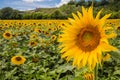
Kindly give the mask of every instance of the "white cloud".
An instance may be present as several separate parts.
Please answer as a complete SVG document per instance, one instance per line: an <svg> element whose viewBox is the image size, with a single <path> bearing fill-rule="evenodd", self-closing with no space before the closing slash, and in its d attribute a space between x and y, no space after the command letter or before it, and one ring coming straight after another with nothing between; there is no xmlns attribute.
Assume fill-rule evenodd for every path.
<svg viewBox="0 0 120 80"><path fill-rule="evenodd" d="M18 0L10 3L10 2L6 2L5 5L9 5L9 7L12 7L13 9L17 9L22 11L25 11L25 10L32 10L37 8L52 8L52 7L55 7L54 3L53 4L50 4L49 2L48 3L44 3L43 1L48 1L48 0L43 0L43 1L39 3L39 2L32 2L31 4L30 2L26 2L22 0ZM36 1L38 1L38 0L36 0ZM35 0L34 1L35 1ZM40 1L40 0L39 1ZM49 0L50 1L50 0ZM52 1L52 0L51 1Z"/></svg>
<svg viewBox="0 0 120 80"><path fill-rule="evenodd" d="M28 3L39 2L43 1L45 0L21 0Z"/></svg>
<svg viewBox="0 0 120 80"><path fill-rule="evenodd" d="M56 4L56 7L58 7L64 4L66 4L71 0L61 0L59 4Z"/></svg>

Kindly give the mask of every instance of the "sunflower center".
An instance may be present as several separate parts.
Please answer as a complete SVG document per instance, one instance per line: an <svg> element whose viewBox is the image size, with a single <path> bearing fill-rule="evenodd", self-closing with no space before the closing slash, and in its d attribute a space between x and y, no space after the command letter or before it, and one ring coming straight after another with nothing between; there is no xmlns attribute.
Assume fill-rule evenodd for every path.
<svg viewBox="0 0 120 80"><path fill-rule="evenodd" d="M5 35L9 37L10 35L10 33L6 33Z"/></svg>
<svg viewBox="0 0 120 80"><path fill-rule="evenodd" d="M55 36L53 36L52 39L55 39Z"/></svg>
<svg viewBox="0 0 120 80"><path fill-rule="evenodd" d="M32 42L31 41L31 45L34 45L36 43Z"/></svg>
<svg viewBox="0 0 120 80"><path fill-rule="evenodd" d="M91 27L85 27L80 30L80 32L77 37L77 44L79 48L85 52L90 52L96 48L97 48L98 44L99 46L100 38L101 38L100 33L97 27L93 27L89 26Z"/></svg>
<svg viewBox="0 0 120 80"><path fill-rule="evenodd" d="M0 31L2 28L3 27L0 27Z"/></svg>
<svg viewBox="0 0 120 80"><path fill-rule="evenodd" d="M39 30L37 31L41 33L41 30Z"/></svg>
<svg viewBox="0 0 120 80"><path fill-rule="evenodd" d="M19 57L14 58L18 61L19 61L23 58Z"/></svg>
<svg viewBox="0 0 120 80"><path fill-rule="evenodd" d="M35 36L32 37L35 38Z"/></svg>
<svg viewBox="0 0 120 80"><path fill-rule="evenodd" d="M120 26L116 29L119 30L120 30Z"/></svg>
<svg viewBox="0 0 120 80"><path fill-rule="evenodd" d="M84 32L82 36L83 36L83 40L86 41L91 41L93 37L93 33L89 31L85 31L87 32Z"/></svg>

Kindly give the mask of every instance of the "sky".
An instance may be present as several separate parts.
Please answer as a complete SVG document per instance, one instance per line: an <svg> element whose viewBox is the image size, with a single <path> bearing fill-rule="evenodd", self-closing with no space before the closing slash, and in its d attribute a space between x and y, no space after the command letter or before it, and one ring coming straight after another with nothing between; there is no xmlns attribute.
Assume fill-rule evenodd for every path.
<svg viewBox="0 0 120 80"><path fill-rule="evenodd" d="M71 0L0 0L0 9L6 7L11 7L11 8L23 11L28 10L32 10L36 8L45 8L58 7L69 2Z"/></svg>

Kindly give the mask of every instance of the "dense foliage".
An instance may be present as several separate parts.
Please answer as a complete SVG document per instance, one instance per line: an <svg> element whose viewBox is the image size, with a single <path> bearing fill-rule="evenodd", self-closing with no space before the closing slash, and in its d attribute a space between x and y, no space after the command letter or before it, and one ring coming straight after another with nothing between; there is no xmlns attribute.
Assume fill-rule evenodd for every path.
<svg viewBox="0 0 120 80"><path fill-rule="evenodd" d="M71 0L69 3L62 6L58 8L37 8L34 10L27 11L23 11L15 10L9 7L2 8L0 11L0 19L67 19L68 17L72 17L71 13L73 12L76 13L76 11L81 11L81 6L89 7L90 6L92 2L89 0L87 2L84 0L79 0L81 1L75 0ZM96 15L96 11L97 12L101 9L103 8L104 10L102 14L103 15L107 13L112 13L112 16L110 18L114 19L113 18L117 19L115 18L120 18L120 7L119 9L120 1L118 0L99 0L101 1L94 0L94 10L95 8L94 12Z"/></svg>

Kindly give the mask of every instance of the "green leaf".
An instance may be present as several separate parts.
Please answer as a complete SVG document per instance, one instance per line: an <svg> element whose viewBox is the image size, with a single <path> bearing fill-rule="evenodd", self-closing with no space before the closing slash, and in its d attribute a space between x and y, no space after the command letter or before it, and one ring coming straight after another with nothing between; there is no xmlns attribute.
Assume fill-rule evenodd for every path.
<svg viewBox="0 0 120 80"><path fill-rule="evenodd" d="M84 80L84 78L80 76L78 77L76 77L72 80Z"/></svg>
<svg viewBox="0 0 120 80"><path fill-rule="evenodd" d="M116 70L113 74L114 75L120 75L120 70Z"/></svg>
<svg viewBox="0 0 120 80"><path fill-rule="evenodd" d="M117 58L115 59L120 59L120 51L115 51L110 53L112 57Z"/></svg>
<svg viewBox="0 0 120 80"><path fill-rule="evenodd" d="M14 68L14 69L6 74L6 76L5 80L8 79L10 79L11 76L16 73L17 67Z"/></svg>

